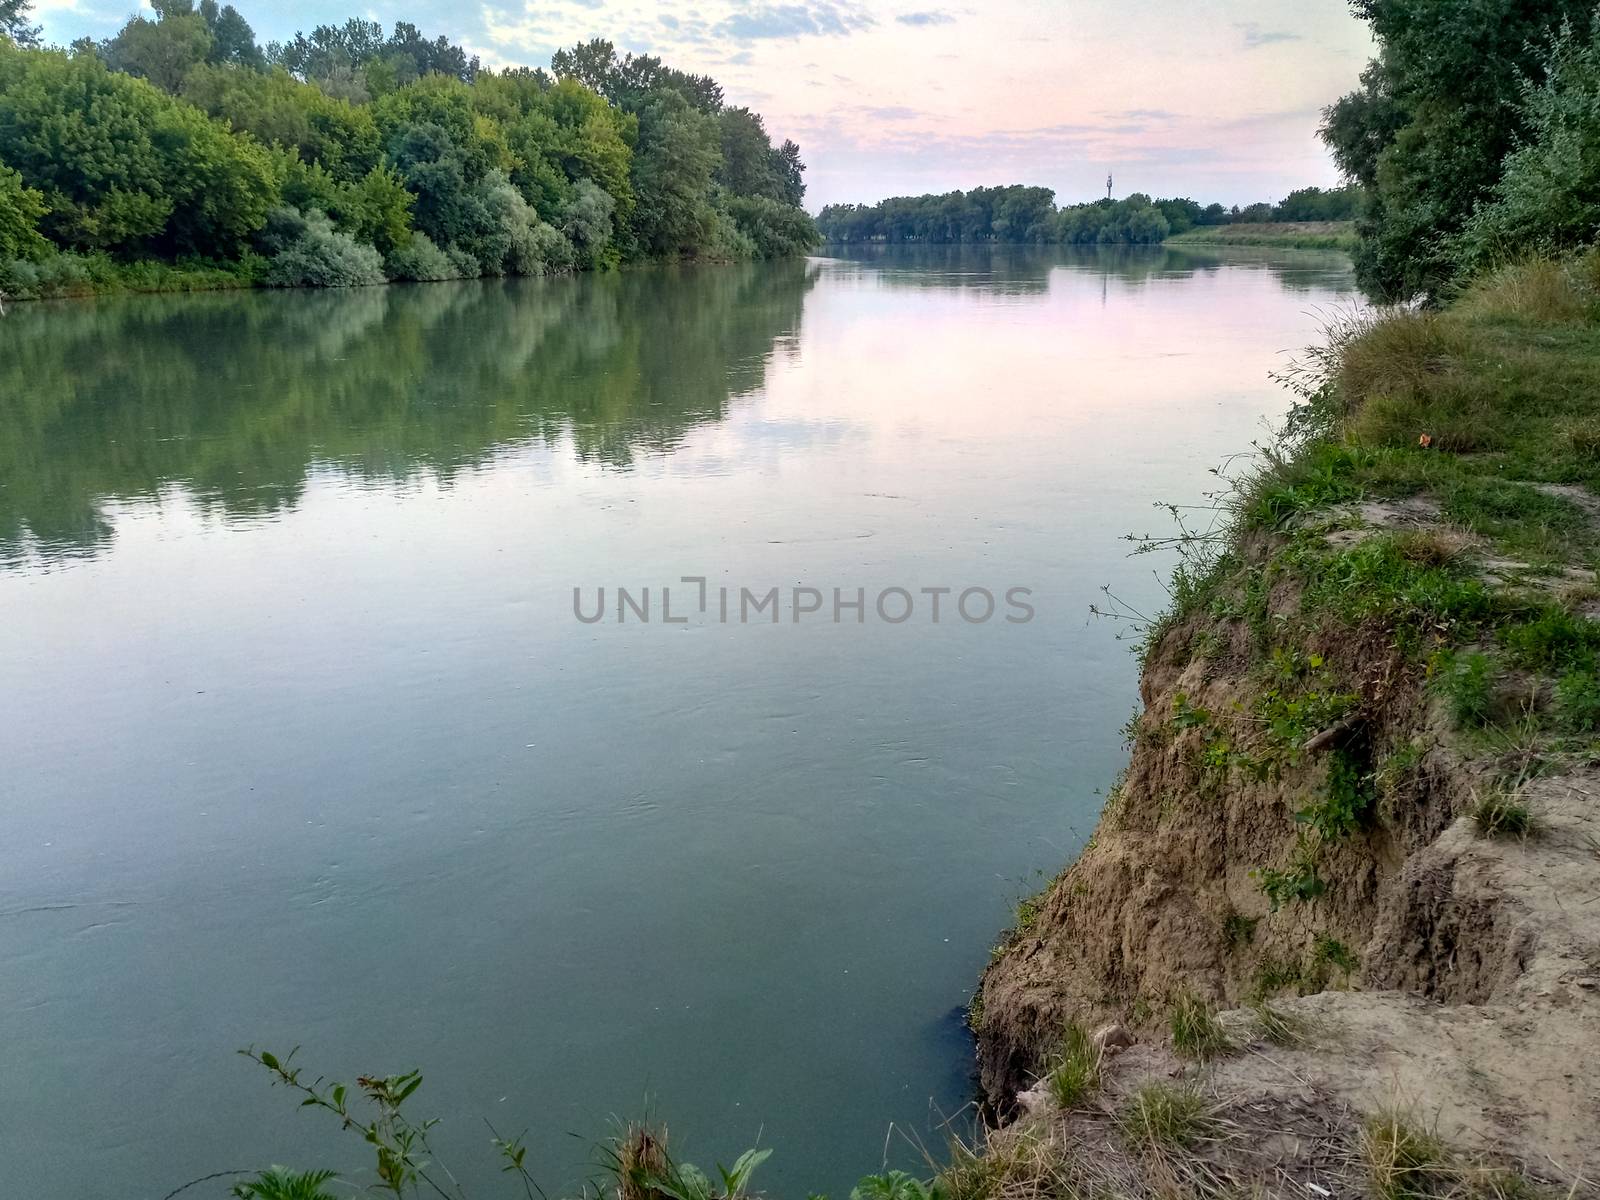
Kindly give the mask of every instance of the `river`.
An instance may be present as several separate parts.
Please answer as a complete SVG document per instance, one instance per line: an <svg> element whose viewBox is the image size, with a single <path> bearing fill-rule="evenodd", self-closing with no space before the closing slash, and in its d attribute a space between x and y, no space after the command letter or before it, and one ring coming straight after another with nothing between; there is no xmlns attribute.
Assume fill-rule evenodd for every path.
<svg viewBox="0 0 1600 1200"><path fill-rule="evenodd" d="M1162 605L1163 556L1130 557L1122 534L1167 531L1156 501L1199 503L1217 466L1285 412L1290 397L1267 378L1354 294L1347 260L1331 253L1181 250L887 250L798 262L308 293L159 296L11 306L0 324L0 1021L0 1152L10 1189L33 1200L155 1199L197 1175L274 1163L355 1168L363 1150L233 1052L254 1042L337 1078L422 1068L426 1082L407 1106L440 1117L439 1151L475 1196L508 1195L483 1124L528 1136L530 1166L553 1194L591 1175L594 1140L646 1109L668 1120L679 1155L708 1167L759 1141L777 1151L756 1182L790 1195L847 1189L883 1159L914 1160L972 1095L963 1007L1010 908L1078 849L1124 756L1119 731L1135 701L1136 663L1113 623L1088 618L1103 585L1147 613ZM184 1194L223 1196L226 1179Z"/></svg>

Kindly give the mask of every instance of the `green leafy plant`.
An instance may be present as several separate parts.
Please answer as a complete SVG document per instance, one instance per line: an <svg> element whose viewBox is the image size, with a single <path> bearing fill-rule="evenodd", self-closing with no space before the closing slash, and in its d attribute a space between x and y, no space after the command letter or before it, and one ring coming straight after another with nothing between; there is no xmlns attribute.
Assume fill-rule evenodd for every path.
<svg viewBox="0 0 1600 1200"><path fill-rule="evenodd" d="M254 1179L236 1184L231 1188L231 1194L241 1200L335 1200L333 1194L326 1190L323 1185L337 1178L336 1173L328 1170L294 1173L277 1166L257 1175Z"/></svg>
<svg viewBox="0 0 1600 1200"><path fill-rule="evenodd" d="M862 1178L850 1192L850 1200L945 1200L946 1190L938 1179L923 1181L901 1170L893 1170Z"/></svg>

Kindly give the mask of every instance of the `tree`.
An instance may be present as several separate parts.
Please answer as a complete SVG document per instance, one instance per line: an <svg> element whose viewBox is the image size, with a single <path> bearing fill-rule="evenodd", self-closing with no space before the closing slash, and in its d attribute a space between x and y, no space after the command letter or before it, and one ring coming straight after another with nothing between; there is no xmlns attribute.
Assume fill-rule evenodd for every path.
<svg viewBox="0 0 1600 1200"><path fill-rule="evenodd" d="M632 180L636 201L631 223L637 244L648 254L671 256L689 254L708 237L712 224L709 190L721 159L715 120L695 109L674 89L655 94L640 111L638 142L634 150Z"/></svg>
<svg viewBox="0 0 1600 1200"><path fill-rule="evenodd" d="M186 0L156 0L157 21L136 15L103 47L103 57L112 69L146 79L166 92L177 93L192 68L208 59L214 47L214 38L204 18L187 6Z"/></svg>
<svg viewBox="0 0 1600 1200"><path fill-rule="evenodd" d="M15 45L25 48L33 48L39 46L41 30L39 26L31 26L26 22L32 6L31 0L0 0L0 37L9 38Z"/></svg>
<svg viewBox="0 0 1600 1200"><path fill-rule="evenodd" d="M256 42L252 27L232 5L218 6L216 0L201 0L199 11L212 37L212 45L208 62L260 69L266 65L263 52Z"/></svg>
<svg viewBox="0 0 1600 1200"><path fill-rule="evenodd" d="M1506 158L1501 177L1466 225L1457 253L1467 271L1488 267L1513 257L1554 254L1592 242L1600 232L1600 87L1600 26L1584 38L1568 23L1552 46L1542 83L1527 82L1518 111L1530 137Z"/></svg>
<svg viewBox="0 0 1600 1200"><path fill-rule="evenodd" d="M48 249L48 244L38 231L38 223L46 210L42 193L26 187L20 174L0 164L0 261L38 258Z"/></svg>
<svg viewBox="0 0 1600 1200"><path fill-rule="evenodd" d="M1527 135L1526 119L1517 107L1524 81L1542 82L1545 48L1565 20L1584 36L1591 26L1593 0L1475 0L1471 3L1445 3L1440 0L1354 0L1353 9L1371 25L1380 53L1363 74L1360 89L1326 110L1322 134L1348 177L1362 186L1356 265L1358 279L1371 293L1388 298L1441 294L1456 271L1451 246L1474 209L1494 189L1505 156Z"/></svg>

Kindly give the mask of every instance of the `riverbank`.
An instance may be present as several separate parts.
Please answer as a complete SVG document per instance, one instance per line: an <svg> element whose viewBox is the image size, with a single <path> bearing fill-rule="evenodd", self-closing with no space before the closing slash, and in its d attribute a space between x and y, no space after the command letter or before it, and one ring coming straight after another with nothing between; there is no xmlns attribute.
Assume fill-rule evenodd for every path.
<svg viewBox="0 0 1600 1200"><path fill-rule="evenodd" d="M1400 312L1346 324L1293 375L1302 396L1285 446L1223 499L1224 534L1186 540L1170 612L1146 631L1139 711L1127 728L1131 757L1082 856L1017 913L972 1002L984 1093L1011 1122L951 1175L956 1191L981 1174L988 1188L1124 1194L1466 1195L1593 1194L1600 1151L1600 1096L1583 1059L1600 1043L1600 904L1600 441L1600 254L1512 269L1473 287L1448 313Z"/></svg>
<svg viewBox="0 0 1600 1200"><path fill-rule="evenodd" d="M1198 245L1268 246L1286 248L1353 250L1357 240L1352 222L1322 222L1246 223L1198 226L1166 239L1164 245Z"/></svg>

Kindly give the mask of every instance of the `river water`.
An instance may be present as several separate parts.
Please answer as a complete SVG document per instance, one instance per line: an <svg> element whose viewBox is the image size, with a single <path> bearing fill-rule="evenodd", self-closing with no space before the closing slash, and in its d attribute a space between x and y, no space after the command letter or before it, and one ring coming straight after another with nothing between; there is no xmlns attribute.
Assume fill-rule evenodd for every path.
<svg viewBox="0 0 1600 1200"><path fill-rule="evenodd" d="M1087 616L1103 585L1144 612L1160 608L1162 556L1129 557L1121 534L1166 531L1155 501L1199 502L1216 467L1288 408L1269 375L1354 293L1342 256L1221 249L1111 252L927 250L562 279L14 305L0 322L0 1154L15 1194L36 1200L151 1199L208 1172L278 1163L359 1168L363 1150L233 1052L254 1042L337 1078L423 1068L416 1114L442 1116L436 1148L475 1196L507 1195L484 1126L528 1134L530 1165L553 1194L590 1176L596 1138L647 1110L667 1120L680 1155L708 1166L758 1141L777 1151L757 1181L787 1194L845 1193L858 1175L936 1145L972 1095L963 1007L1010 908L1080 847L1123 755L1118 732L1135 702L1136 663L1114 625ZM184 1193L222 1197L226 1179Z"/></svg>

